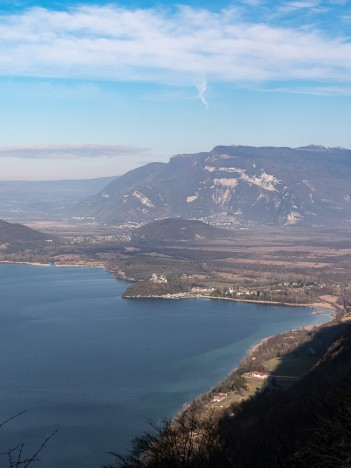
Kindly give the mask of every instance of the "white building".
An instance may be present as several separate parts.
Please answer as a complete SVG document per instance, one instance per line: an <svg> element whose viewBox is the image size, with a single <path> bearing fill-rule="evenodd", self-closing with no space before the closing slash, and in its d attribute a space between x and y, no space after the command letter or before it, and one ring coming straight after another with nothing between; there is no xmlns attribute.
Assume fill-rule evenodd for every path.
<svg viewBox="0 0 351 468"><path fill-rule="evenodd" d="M159 283L157 284L164 283L168 283L167 277L163 275L159 275L155 273L154 273L151 275L150 282L155 283Z"/></svg>

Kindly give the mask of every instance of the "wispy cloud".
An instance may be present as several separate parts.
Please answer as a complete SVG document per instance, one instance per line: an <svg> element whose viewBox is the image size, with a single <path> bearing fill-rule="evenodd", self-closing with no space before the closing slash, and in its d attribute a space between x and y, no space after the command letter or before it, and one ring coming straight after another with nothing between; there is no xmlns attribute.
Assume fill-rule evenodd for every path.
<svg viewBox="0 0 351 468"><path fill-rule="evenodd" d="M289 81L291 86L300 80L306 80L351 83L351 44L347 35L332 36L306 25L298 29L243 19L237 9L228 9L218 13L183 6L171 11L164 9L130 9L111 6L82 6L65 11L53 11L41 8L34 8L19 14L0 16L0 76L28 76L44 78L74 78L90 80L118 80L161 83L171 85L190 85L197 82L198 76L206 76L208 81L240 83L238 84L275 81ZM320 1L291 1L287 7L294 9L318 8ZM205 105L206 81L196 85L199 97Z"/></svg>
<svg viewBox="0 0 351 468"><path fill-rule="evenodd" d="M264 90L265 92L284 93L303 94L307 95L326 96L351 96L351 86L347 87L319 86L307 86L305 87L297 87L293 88L283 87L279 87Z"/></svg>
<svg viewBox="0 0 351 468"><path fill-rule="evenodd" d="M316 14L325 14L331 11L330 10L329 6L324 6L321 1L315 0L317 1L294 1L285 3L278 7L277 12L279 16L279 14L288 15L293 15L297 13L307 13L312 16Z"/></svg>
<svg viewBox="0 0 351 468"><path fill-rule="evenodd" d="M139 155L150 151L146 148L143 148L131 146L121 145L95 144L67 144L63 145L27 145L5 146L0 146L0 158L8 157L12 158L35 159L50 159L54 160L59 159L96 158L109 157L117 157L131 155Z"/></svg>
<svg viewBox="0 0 351 468"><path fill-rule="evenodd" d="M287 2L286 5L288 7L298 9L314 8L320 5L320 1L293 1L291 2Z"/></svg>

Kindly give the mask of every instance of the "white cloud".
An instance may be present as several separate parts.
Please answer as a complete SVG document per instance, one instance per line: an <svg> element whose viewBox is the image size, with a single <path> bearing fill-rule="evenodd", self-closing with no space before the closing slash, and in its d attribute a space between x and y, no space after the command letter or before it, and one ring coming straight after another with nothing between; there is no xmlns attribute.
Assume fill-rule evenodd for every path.
<svg viewBox="0 0 351 468"><path fill-rule="evenodd" d="M288 7L298 9L303 8L301 9L309 8L313 8L317 7L320 3L319 1L294 1L292 2L288 2L286 3L286 7Z"/></svg>
<svg viewBox="0 0 351 468"><path fill-rule="evenodd" d="M50 160L63 159L91 158L116 157L130 155L139 155L150 150L132 146L120 145L96 144L65 144L63 145L26 145L4 146L0 146L0 158L10 158L37 159L52 159Z"/></svg>
<svg viewBox="0 0 351 468"><path fill-rule="evenodd" d="M291 88L285 87L266 89L262 91L268 92L281 93L287 93L311 95L326 96L351 96L351 86L347 87L327 86L313 86L307 87L299 87Z"/></svg>
<svg viewBox="0 0 351 468"><path fill-rule="evenodd" d="M330 8L322 5L320 1L316 0L317 1L294 1L285 3L280 6L277 10L278 15L293 15L297 13L307 13L312 16L316 14L324 14L330 12Z"/></svg>
<svg viewBox="0 0 351 468"><path fill-rule="evenodd" d="M52 11L41 8L34 8L19 14L0 16L0 76L28 76L44 78L74 78L90 80L103 80L153 82L171 85L190 85L197 82L197 77L206 75L208 81L232 82L241 84L279 80L289 81L306 80L351 83L351 44L347 36L332 37L311 27L294 28L244 21L241 17L238 9L228 9L218 13L187 7L180 7L175 11L160 9L130 9L111 6L81 6L64 11ZM297 1L288 3L290 8L317 8L319 1ZM198 96L205 104L203 82L201 86L197 86Z"/></svg>

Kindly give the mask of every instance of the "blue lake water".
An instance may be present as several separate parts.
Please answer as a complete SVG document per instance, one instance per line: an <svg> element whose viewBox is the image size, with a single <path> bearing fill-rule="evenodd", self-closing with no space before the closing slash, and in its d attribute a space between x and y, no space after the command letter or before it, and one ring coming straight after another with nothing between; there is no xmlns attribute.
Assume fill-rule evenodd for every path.
<svg viewBox="0 0 351 468"><path fill-rule="evenodd" d="M100 269L67 267L36 267L28 265L0 265L0 423L23 409L27 412L0 428L0 452L24 442L27 455L40 445L45 437L58 428L58 432L40 454L41 466L46 468L97 467L114 461L106 452L127 449L129 440L143 430L147 429L149 420L158 421L164 416L173 416L184 403L213 386L236 366L249 348L263 338L285 330L323 321L325 317L313 314L310 308L291 308L200 299L172 300L126 300L119 297L128 284L116 280L108 273ZM0 457L0 465L5 467L5 460Z"/></svg>

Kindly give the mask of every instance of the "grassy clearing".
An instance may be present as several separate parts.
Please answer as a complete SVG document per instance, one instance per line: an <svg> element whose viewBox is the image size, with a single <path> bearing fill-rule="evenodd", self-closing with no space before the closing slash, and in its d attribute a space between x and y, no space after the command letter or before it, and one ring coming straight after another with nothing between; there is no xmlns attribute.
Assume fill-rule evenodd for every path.
<svg viewBox="0 0 351 468"><path fill-rule="evenodd" d="M309 372L316 363L319 358L312 356L300 356L292 357L284 357L274 358L265 362L264 365L267 370L274 375L288 376L301 377Z"/></svg>

